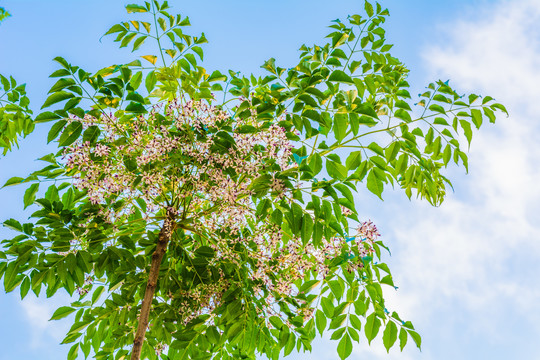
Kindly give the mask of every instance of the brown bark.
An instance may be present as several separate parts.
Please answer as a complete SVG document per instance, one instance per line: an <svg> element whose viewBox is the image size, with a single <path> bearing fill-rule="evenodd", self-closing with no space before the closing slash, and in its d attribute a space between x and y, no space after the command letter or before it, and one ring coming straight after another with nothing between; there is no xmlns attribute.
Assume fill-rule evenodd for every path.
<svg viewBox="0 0 540 360"><path fill-rule="evenodd" d="M149 317L151 306L158 280L160 266L165 253L166 253L168 243L173 233L173 225L174 217L173 212L169 211L159 234L156 248L153 254L145 292L140 312L138 325L133 345L131 356L131 360L140 360L142 347L149 321Z"/></svg>

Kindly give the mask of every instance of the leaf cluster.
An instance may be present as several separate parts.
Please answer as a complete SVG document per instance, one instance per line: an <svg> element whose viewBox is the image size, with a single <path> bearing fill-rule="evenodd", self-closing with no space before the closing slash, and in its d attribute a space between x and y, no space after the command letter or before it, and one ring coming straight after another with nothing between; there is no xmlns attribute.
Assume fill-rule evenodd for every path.
<svg viewBox="0 0 540 360"><path fill-rule="evenodd" d="M0 74L0 148L4 156L13 146L18 144L18 136L25 136L32 132L35 126L32 117L32 112L29 107L30 101L26 94L26 88L25 84L17 84L16 80L11 76L8 78Z"/></svg>
<svg viewBox="0 0 540 360"><path fill-rule="evenodd" d="M449 181L442 172L452 162L468 167L464 144L470 145L473 129L496 119L496 112L507 110L488 96L460 95L446 82L438 81L429 85L416 104L412 103L406 67L390 53L383 26L389 10L365 1L364 14L333 21L325 45L301 46L298 65L283 69L271 58L262 66L268 73L265 77L245 76L235 72L209 72L202 66L204 35L188 35L189 18L170 14L168 2L153 1L125 6L134 19L116 24L105 32L123 47L146 54L133 61L89 72L57 56L58 69L50 75L56 79L39 115L32 119L23 86L0 76L6 100L0 99L0 144L6 152L19 134L29 134L35 123L54 122L46 139L59 145L59 151L41 158L48 166L26 177L10 178L4 186L29 183L23 199L25 207L38 208L26 224L11 218L3 223L19 234L1 243L0 272L7 292L20 287L21 297L44 290L49 297L62 288L79 299L55 311L52 320L74 314L74 323L62 343L73 343L68 358L76 359L79 353L101 359L122 359L130 354L152 258L167 208L181 204L167 180L162 186L168 190L156 202L160 208L152 217L144 216L150 204L136 200L133 212L114 223L102 216L105 209L119 210L126 206L126 197L120 192L95 205L73 182L78 170L65 168L64 151L81 140L94 146L105 142L100 125L84 126L83 118L107 119L113 116L122 125L153 116L152 128L172 127L165 113L154 114L157 104L165 108L173 102L205 101L228 113L230 122L217 129L175 129L179 136L189 141L214 138L212 150L224 154L236 147L234 135L258 133L255 126L235 126L245 119L253 119L264 128L278 122L294 145L288 170L271 163L250 185L253 221L237 235L206 233L197 218L186 216L179 218L161 266L142 357L153 359L251 359L261 353L274 360L293 351L309 351L317 333L331 332L341 359L347 358L363 333L369 343L380 335L387 351L398 343L402 350L410 337L419 348L422 342L412 323L385 308L383 286L395 288L390 270L382 260L383 242L373 242L370 256L363 256L354 240L353 222L360 223L354 197L360 183L380 198L386 185L400 187L409 198L414 194L437 206L443 201ZM294 284L294 295L280 295L251 276L259 264L253 254L256 244L248 240L263 226L275 226L283 232L283 249L296 238L305 246L322 247L326 241L338 238L345 242L341 252L325 262L329 272L323 278L312 268ZM190 290L225 286L212 311L198 312L199 300L186 295ZM149 165L179 172L202 165L173 150L168 157L174 161ZM221 261L212 241L218 236L228 239L228 249L238 260ZM133 132L126 131L111 145L122 146L132 141ZM133 159L121 159L127 169L135 173L142 170ZM286 195L272 191L272 180L285 183ZM244 175L223 169L234 180ZM270 308L265 301L271 297L276 300ZM193 312L186 318L183 308ZM270 280L279 282L279 273Z"/></svg>

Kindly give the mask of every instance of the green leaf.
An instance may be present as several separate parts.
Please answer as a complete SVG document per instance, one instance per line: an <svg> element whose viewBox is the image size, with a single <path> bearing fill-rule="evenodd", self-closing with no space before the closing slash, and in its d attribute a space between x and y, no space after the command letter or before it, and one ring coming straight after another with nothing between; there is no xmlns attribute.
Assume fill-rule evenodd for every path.
<svg viewBox="0 0 540 360"><path fill-rule="evenodd" d="M350 324L352 325L354 329L359 330L361 330L361 322L358 316L353 314L350 314L349 317Z"/></svg>
<svg viewBox="0 0 540 360"><path fill-rule="evenodd" d="M78 355L78 351L80 343L75 343L70 349L68 353L67 359L70 360L76 360Z"/></svg>
<svg viewBox="0 0 540 360"><path fill-rule="evenodd" d="M138 102L131 102L126 106L125 110L126 112L139 113L146 113L147 111L143 104L142 104Z"/></svg>
<svg viewBox="0 0 540 360"><path fill-rule="evenodd" d="M444 108L440 105L437 104L433 104L429 106L429 110L446 115L446 112Z"/></svg>
<svg viewBox="0 0 540 360"><path fill-rule="evenodd" d="M369 191L376 195L382 200L382 195L381 197L384 187L383 182L378 178L375 172L376 171L371 170L368 174L367 179L367 187Z"/></svg>
<svg viewBox="0 0 540 360"><path fill-rule="evenodd" d="M200 257L213 258L215 254L216 253L214 249L213 249L209 246L202 246L198 248L197 249L194 254L196 257Z"/></svg>
<svg viewBox="0 0 540 360"><path fill-rule="evenodd" d="M503 112L508 116L509 114L506 108L502 104L496 103L490 106L490 107L492 110L497 109Z"/></svg>
<svg viewBox="0 0 540 360"><path fill-rule="evenodd" d="M47 143L49 143L54 140L55 140L67 123L67 120L60 120L55 123L54 123L49 132L47 138Z"/></svg>
<svg viewBox="0 0 540 360"><path fill-rule="evenodd" d="M265 63L260 67L270 72L274 74L277 74L275 63L275 58L270 58L269 60L265 61Z"/></svg>
<svg viewBox="0 0 540 360"><path fill-rule="evenodd" d="M348 115L345 113L337 113L334 117L334 133L337 141L340 142L344 139L347 133L348 125Z"/></svg>
<svg viewBox="0 0 540 360"><path fill-rule="evenodd" d="M371 105L367 103L363 103L357 105L356 111L361 114L366 115L372 118L377 119L378 119L378 116L372 105ZM367 119L364 117L359 118L361 124L366 124L367 126L371 126L375 124L370 120L372 119Z"/></svg>
<svg viewBox="0 0 540 360"><path fill-rule="evenodd" d="M4 275L4 287L6 292L10 292L14 290L20 283L25 276L19 273L19 268L16 262L12 262L7 265Z"/></svg>
<svg viewBox="0 0 540 360"><path fill-rule="evenodd" d="M186 16L179 24L179 26L190 26L191 24L189 19L190 18Z"/></svg>
<svg viewBox="0 0 540 360"><path fill-rule="evenodd" d="M98 126L94 125L89 127L84 131L83 136L83 142L89 142L90 144L94 144L97 140L100 134L100 130Z"/></svg>
<svg viewBox="0 0 540 360"><path fill-rule="evenodd" d="M313 220L309 214L305 214L303 217L301 231L301 239L304 244L307 244L308 242L311 238L313 230Z"/></svg>
<svg viewBox="0 0 540 360"><path fill-rule="evenodd" d="M408 111L401 109L399 109L395 111L394 115L395 117L403 120L408 123L412 121L412 119Z"/></svg>
<svg viewBox="0 0 540 360"><path fill-rule="evenodd" d="M366 322L364 327L364 331L369 344L375 338L378 332L381 325L381 321L380 320L376 315L374 312L367 317Z"/></svg>
<svg viewBox="0 0 540 360"><path fill-rule="evenodd" d="M139 94L135 92L129 92L125 99L143 104L145 104L145 100L144 97Z"/></svg>
<svg viewBox="0 0 540 360"><path fill-rule="evenodd" d="M83 128L83 126L81 122L77 121L73 121L65 128L63 132L58 141L60 147L67 146L71 145L74 142L78 139L82 132Z"/></svg>
<svg viewBox="0 0 540 360"><path fill-rule="evenodd" d="M401 148L400 142L394 141L385 149L385 157L387 162L389 162L395 159L397 156Z"/></svg>
<svg viewBox="0 0 540 360"><path fill-rule="evenodd" d="M349 154L349 155L346 160L346 166L348 170L356 170L360 164L362 159L361 151L354 151Z"/></svg>
<svg viewBox="0 0 540 360"><path fill-rule="evenodd" d="M145 86L149 94L150 93L154 90L154 89L157 82L157 77L156 79L155 71L151 71L147 76L145 82Z"/></svg>
<svg viewBox="0 0 540 360"><path fill-rule="evenodd" d="M53 57L53 61L55 61L64 67L64 68L69 70L71 67L69 63L63 58L59 56L58 56L54 58Z"/></svg>
<svg viewBox="0 0 540 360"><path fill-rule="evenodd" d="M405 346L406 346L408 338L407 332L403 326L400 330L399 334L400 346L400 350L402 351Z"/></svg>
<svg viewBox="0 0 540 360"><path fill-rule="evenodd" d="M358 343L360 342L360 338L359 333L358 331L351 327L348 327L347 330L353 341L357 342Z"/></svg>
<svg viewBox="0 0 540 360"><path fill-rule="evenodd" d="M159 24L161 28L164 32L168 29L167 28L166 22L164 18L159 17L158 20L157 18Z"/></svg>
<svg viewBox="0 0 540 360"><path fill-rule="evenodd" d="M135 172L137 169L137 162L136 160L125 155L123 159L123 162L127 170L131 172Z"/></svg>
<svg viewBox="0 0 540 360"><path fill-rule="evenodd" d="M354 197L349 187L343 184L337 184L336 183L335 188L339 190L346 199L350 201L350 203L354 204Z"/></svg>
<svg viewBox="0 0 540 360"><path fill-rule="evenodd" d="M136 33L128 33L127 35L123 37L122 42L121 40L120 48L126 47L134 38L136 35Z"/></svg>
<svg viewBox="0 0 540 360"><path fill-rule="evenodd" d="M420 335L416 332L412 330L407 330L407 331L411 337L414 341L416 345L420 350L421 348L421 339Z"/></svg>
<svg viewBox="0 0 540 360"><path fill-rule="evenodd" d="M335 48L340 46L341 45L348 39L349 35L345 33L341 33L337 32L332 38L332 48Z"/></svg>
<svg viewBox="0 0 540 360"><path fill-rule="evenodd" d="M468 97L469 100L469 104L471 104L479 98L479 95L474 94L470 94Z"/></svg>
<svg viewBox="0 0 540 360"><path fill-rule="evenodd" d="M34 121L37 123L46 122L56 120L61 118L61 116L55 113L46 111L40 114L36 117Z"/></svg>
<svg viewBox="0 0 540 360"><path fill-rule="evenodd" d="M322 160L321 156L317 153L316 153L312 155L309 160L308 165L311 168L313 175L317 175L322 169Z"/></svg>
<svg viewBox="0 0 540 360"><path fill-rule="evenodd" d="M211 326L205 331L206 336L210 342L210 343L215 344L217 344L219 341L221 336L219 332L217 331L215 326Z"/></svg>
<svg viewBox="0 0 540 360"><path fill-rule="evenodd" d="M195 52L198 55L201 60L202 61L204 57L204 54L202 48L198 46L194 46L191 50Z"/></svg>
<svg viewBox="0 0 540 360"><path fill-rule="evenodd" d="M406 102L402 100L398 100L397 102L396 100L395 106L401 109L408 110L406 111L410 111L412 110L409 104Z"/></svg>
<svg viewBox="0 0 540 360"><path fill-rule="evenodd" d="M340 82L350 84L354 84L354 82L352 78L344 72L340 70L334 70L330 75L328 79L328 81Z"/></svg>
<svg viewBox="0 0 540 360"><path fill-rule="evenodd" d="M75 311L76 309L70 307L64 306L59 308L53 313L53 314L49 321L52 320L58 320L63 318L69 315Z"/></svg>
<svg viewBox="0 0 540 360"><path fill-rule="evenodd" d="M326 328L327 320L326 316L321 309L317 309L315 316L316 323L317 329L319 332L321 336Z"/></svg>
<svg viewBox="0 0 540 360"><path fill-rule="evenodd" d="M451 154L452 154L450 145L448 144L447 143L443 152L443 161L445 166L448 164L451 158Z"/></svg>
<svg viewBox="0 0 540 360"><path fill-rule="evenodd" d="M66 344L74 342L77 339L83 334L79 333L72 333L70 332L62 341L60 344Z"/></svg>
<svg viewBox="0 0 540 360"><path fill-rule="evenodd" d="M374 14L373 6L367 1L365 1L364 7L366 12L368 16L368 17L372 17Z"/></svg>
<svg viewBox="0 0 540 360"><path fill-rule="evenodd" d="M385 154L384 150L380 145L375 142L371 142L368 146L368 148L377 154L381 156L384 156Z"/></svg>
<svg viewBox="0 0 540 360"><path fill-rule="evenodd" d="M135 73L130 80L130 84L135 90L138 89L142 81L142 71L139 71Z"/></svg>
<svg viewBox="0 0 540 360"><path fill-rule="evenodd" d="M482 101L482 105L484 105L489 102L492 101L496 100L490 96L485 96Z"/></svg>
<svg viewBox="0 0 540 360"><path fill-rule="evenodd" d="M125 7L128 13L144 12L148 12L148 11L145 7L135 4L129 4L125 6Z"/></svg>
<svg viewBox="0 0 540 360"><path fill-rule="evenodd" d="M472 109L471 111L472 121L476 127L478 130L482 124L482 113L480 110L476 109Z"/></svg>
<svg viewBox="0 0 540 360"><path fill-rule="evenodd" d="M1 187L5 187L19 184L24 182L25 179L20 177L13 177L9 179L8 179L4 185Z"/></svg>
<svg viewBox="0 0 540 360"><path fill-rule="evenodd" d="M472 141L472 131L471 126L469 122L465 120L459 120L459 121L464 132L464 133L470 147L471 139Z"/></svg>
<svg viewBox="0 0 540 360"><path fill-rule="evenodd" d="M47 94L56 93L65 88L71 86L76 85L76 81L71 78L60 78L51 88Z"/></svg>
<svg viewBox="0 0 540 360"><path fill-rule="evenodd" d="M333 316L334 310L333 300L327 297L323 297L321 301L321 306L324 313L327 317L331 318Z"/></svg>
<svg viewBox="0 0 540 360"><path fill-rule="evenodd" d="M141 45L143 44L147 37L146 35L141 35L143 36L140 36L134 41L132 51L134 51L140 48Z"/></svg>
<svg viewBox="0 0 540 360"><path fill-rule="evenodd" d="M331 291L338 301L340 300L343 295L344 290L339 282L340 281L334 280L328 282L329 288L330 286Z"/></svg>
<svg viewBox="0 0 540 360"><path fill-rule="evenodd" d="M30 280L29 278L25 276L24 279L21 284L20 289L20 293L21 299L24 299L26 296L30 288Z"/></svg>
<svg viewBox="0 0 540 360"><path fill-rule="evenodd" d="M59 91L49 96L46 100L41 109L48 107L54 104L74 97L75 96L73 93L64 91Z"/></svg>
<svg viewBox="0 0 540 360"><path fill-rule="evenodd" d="M226 81L227 79L227 77L217 70L213 72L212 73L207 80L208 82L221 81Z"/></svg>
<svg viewBox="0 0 540 360"><path fill-rule="evenodd" d="M496 121L496 116L492 110L489 108L485 107L484 106L483 111L486 117L488 117L490 123L495 123Z"/></svg>
<svg viewBox="0 0 540 360"><path fill-rule="evenodd" d="M2 87L3 85L5 91L7 91L9 90L11 86L9 80L7 78L0 74L0 82L2 83Z"/></svg>
<svg viewBox="0 0 540 360"><path fill-rule="evenodd" d="M34 183L25 191L23 199L25 209L29 206L34 203L36 196L36 194L39 188L39 183Z"/></svg>
<svg viewBox="0 0 540 360"><path fill-rule="evenodd" d="M331 54L331 56L336 57L343 59L348 59L348 57L343 50L339 49L335 49Z"/></svg>
<svg viewBox="0 0 540 360"><path fill-rule="evenodd" d="M330 338L332 340L336 340L342 338L342 337L346 330L346 327L342 327L333 332Z"/></svg>
<svg viewBox="0 0 540 360"><path fill-rule="evenodd" d="M318 103L316 102L314 98L306 94L305 94L298 96L298 99L310 106L315 108L319 107Z"/></svg>
<svg viewBox="0 0 540 360"><path fill-rule="evenodd" d="M291 231L292 231L294 235L295 235L299 234L301 229L302 223L302 216L303 212L301 207L296 203L293 203L290 210L287 215L287 219L289 223Z"/></svg>
<svg viewBox="0 0 540 360"><path fill-rule="evenodd" d="M343 165L336 162L335 161L327 160L326 163L326 169L328 173L328 175L335 179L340 180L344 180L347 176L348 171L347 170Z"/></svg>
<svg viewBox="0 0 540 360"><path fill-rule="evenodd" d="M23 228L19 221L16 220L11 218L3 222L3 225L13 230L15 230L21 232L23 231Z"/></svg>
<svg viewBox="0 0 540 360"><path fill-rule="evenodd" d="M352 342L352 341L349 334L347 333L346 333L339 342L337 350L341 360L345 359L351 355L353 347Z"/></svg>
<svg viewBox="0 0 540 360"><path fill-rule="evenodd" d="M385 329L383 333L383 343L385 348L389 353L389 349L393 346L397 339L398 331L397 325L392 321L389 321L387 324Z"/></svg>
<svg viewBox="0 0 540 360"><path fill-rule="evenodd" d="M127 30L123 25L119 24L114 24L104 35L104 36L107 35L119 32L123 32Z"/></svg>
<svg viewBox="0 0 540 360"><path fill-rule="evenodd" d="M48 76L51 78L57 77L70 76L71 74L71 72L69 70L65 69L59 69L53 72L53 73Z"/></svg>
<svg viewBox="0 0 540 360"><path fill-rule="evenodd" d="M103 286L98 286L94 291L92 295L92 301L91 299L92 304L95 304L97 300L98 301L100 297L103 293L105 291L105 287Z"/></svg>

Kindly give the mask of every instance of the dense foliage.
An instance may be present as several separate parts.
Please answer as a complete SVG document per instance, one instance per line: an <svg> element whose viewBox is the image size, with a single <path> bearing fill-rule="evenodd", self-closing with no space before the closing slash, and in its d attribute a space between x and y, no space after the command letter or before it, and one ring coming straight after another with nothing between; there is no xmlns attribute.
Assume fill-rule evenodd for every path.
<svg viewBox="0 0 540 360"><path fill-rule="evenodd" d="M410 338L420 348L420 338L412 324L385 308L382 286L394 286L388 265L378 262L385 247L374 224L359 218L353 198L359 184L381 198L385 184L403 189L408 197L416 195L437 206L443 201L449 181L442 172L451 161L468 167L462 141L471 142L473 127L479 128L486 119L494 123L496 110L507 111L490 97L460 96L445 82L431 83L413 109L407 81L408 69L390 53L382 26L389 11L365 2L366 16L352 15L345 21L333 21L326 45L302 46L298 65L281 69L272 58L262 66L269 74L263 77L208 71L202 67L204 35L188 36L189 18L171 14L167 2L154 1L125 7L133 18L113 26L108 32L122 46L147 53L129 63L88 72L60 57L54 59L60 67L50 76L57 79L39 115L33 117L23 88L12 79L0 77L5 94L0 99L0 145L7 152L19 136L28 134L36 123L53 122L47 141L57 141L59 151L39 158L48 165L28 176L11 178L4 186L28 184L23 205L34 209L28 224L11 218L3 223L20 234L1 243L0 271L6 292L19 288L23 298L31 289L37 296L43 291L49 298L62 288L78 300L55 311L53 320L75 313L74 323L63 343L73 343L68 358L75 359L80 353L100 359L221 359L254 358L257 353L276 359L295 350L310 350L317 333L330 332L340 358L347 358L363 333L370 343L379 333L387 350L398 341L402 350Z"/></svg>

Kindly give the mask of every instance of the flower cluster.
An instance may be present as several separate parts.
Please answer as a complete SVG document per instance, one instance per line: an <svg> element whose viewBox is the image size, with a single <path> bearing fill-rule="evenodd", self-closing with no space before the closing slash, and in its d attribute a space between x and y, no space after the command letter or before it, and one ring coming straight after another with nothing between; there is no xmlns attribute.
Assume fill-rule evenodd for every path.
<svg viewBox="0 0 540 360"><path fill-rule="evenodd" d="M85 277L85 280L82 286L76 286L75 290L76 290L79 295L81 297L87 294L92 288L95 278L93 275L89 275Z"/></svg>
<svg viewBox="0 0 540 360"><path fill-rule="evenodd" d="M294 296L299 292L294 283L309 276L322 280L330 273L332 260L352 251L358 259L350 265L357 269L363 266L361 259L372 254L372 246L379 234L374 224L369 221L360 225L353 237L324 239L320 246L302 242L301 238L284 234L281 227L258 221L255 216L254 192L253 187L260 178L264 178L266 190L279 199L285 199L294 185L279 177L279 173L297 165L290 160L292 145L287 138L285 130L276 123L258 121L255 116L233 119L221 110L204 102L174 100L154 107L147 115L134 118L117 118L111 114L98 119L90 116L70 120L82 122L86 130L91 127L100 129L100 136L92 141L78 141L65 149L66 167L74 173L75 187L87 191L90 202L102 205L102 215L112 223L121 223L131 212L138 211L147 218L152 218L160 208L177 219L190 220L187 230L205 240L193 242L189 251L196 251L199 246L210 245L216 253L210 264L215 266L224 260L243 267L242 253L251 260L247 275L254 286L256 296L265 304L260 311L271 312L278 298ZM211 314L220 303L222 295L231 284L225 280L215 283L198 285L173 296L182 302L178 313L185 324L202 314ZM303 307L300 311L303 316L311 317L313 308ZM353 212L343 207L341 212L347 216ZM119 201L124 205L112 207L108 206Z"/></svg>
<svg viewBox="0 0 540 360"><path fill-rule="evenodd" d="M257 250L253 252L252 256L257 259L257 268L253 275L253 279L259 279L264 286L282 296L294 295L295 290L293 285L296 280L303 279L308 272L314 272L319 279L324 279L330 271L329 264L331 260L354 247L358 252L358 261L352 263L359 267L363 266L361 259L371 255L373 251L372 244L380 235L372 221L362 223L358 228L355 235L347 238L335 237L329 240L323 238L321 247L316 247L309 243L304 245L299 237L297 237L284 241L280 228L272 227L266 231L256 235L253 240L257 245ZM353 242L349 247L348 242Z"/></svg>
<svg viewBox="0 0 540 360"><path fill-rule="evenodd" d="M74 117L70 120L82 122L85 128L96 126L101 130L101 136L96 143L80 140L65 149L66 168L75 170L75 187L87 191L90 202L97 204L106 204L109 199L123 199L126 206L114 212L109 208L103 210L110 222L133 211L137 198L146 204L146 209L140 209L148 218L165 205L165 200L172 200L176 203L179 214L190 214L205 224L205 228L210 232L222 231L237 232L244 227L252 207L250 186L253 180L273 166L280 171L290 168L289 161L292 147L282 128L276 124L261 123L252 118L233 120L224 112L203 102L190 101L184 104L177 100L170 102L163 110L163 105L156 105L148 115L129 120L119 119L111 114L99 119L89 116L82 119ZM283 194L286 190L278 179L272 189ZM250 132L236 131L246 126L250 127Z"/></svg>
<svg viewBox="0 0 540 360"><path fill-rule="evenodd" d="M376 227L372 222L368 221L359 225L354 235L346 238L336 237L327 240L323 238L321 246L316 247L309 243L304 245L299 237L287 238L277 225L266 225L256 230L252 235L241 240L249 246L243 248L254 261L250 277L254 285L254 292L262 305L258 310L270 316L276 314L275 304L279 298L296 296L299 290L295 285L298 280L304 280L308 276L313 276L317 279L324 280L331 271L330 264L337 256L347 256L347 267L352 271L363 267L365 258L373 253L373 244L380 235ZM195 313L193 317L185 317L188 321L199 314L206 313L211 313L221 299L221 294L227 287L216 289L211 287L198 285L199 287L185 294L187 299L197 299L198 302L186 301L184 305L190 309L185 314ZM218 239L212 246L217 254L213 261L214 265L221 261L228 261L240 265L240 255L232 249L230 239ZM308 320L313 314L315 309L306 305L298 309L299 314ZM211 306L208 300L212 300Z"/></svg>
<svg viewBox="0 0 540 360"><path fill-rule="evenodd" d="M212 284L200 284L196 287L188 291L183 291L177 295L183 298L178 311L181 318L185 325L202 314L210 314L221 302L222 295L226 290L228 285L225 281Z"/></svg>

